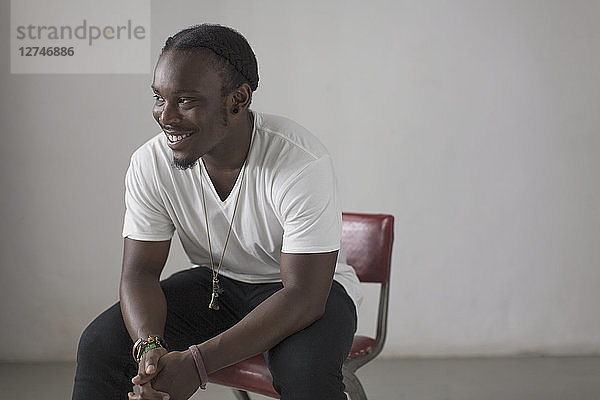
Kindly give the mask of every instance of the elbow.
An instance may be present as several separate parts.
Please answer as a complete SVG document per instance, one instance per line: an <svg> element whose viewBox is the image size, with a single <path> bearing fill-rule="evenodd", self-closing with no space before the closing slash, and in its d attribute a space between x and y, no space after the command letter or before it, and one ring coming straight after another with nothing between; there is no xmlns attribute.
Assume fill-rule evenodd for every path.
<svg viewBox="0 0 600 400"><path fill-rule="evenodd" d="M325 293L309 290L305 287L285 287L277 293L277 297L282 301L281 315L285 321L284 325L288 326L292 330L288 334L292 333L305 328L317 321L325 314L326 310L327 301L329 293Z"/></svg>
<svg viewBox="0 0 600 400"><path fill-rule="evenodd" d="M300 323L300 329L303 329L308 326L320 319L325 313L326 301L321 302L314 301L306 303L304 308L302 306L302 314L298 320Z"/></svg>
<svg viewBox="0 0 600 400"><path fill-rule="evenodd" d="M325 301L320 304L317 304L314 308L313 313L312 311L313 321L311 322L314 322L321 318L325 313L326 309L326 301Z"/></svg>

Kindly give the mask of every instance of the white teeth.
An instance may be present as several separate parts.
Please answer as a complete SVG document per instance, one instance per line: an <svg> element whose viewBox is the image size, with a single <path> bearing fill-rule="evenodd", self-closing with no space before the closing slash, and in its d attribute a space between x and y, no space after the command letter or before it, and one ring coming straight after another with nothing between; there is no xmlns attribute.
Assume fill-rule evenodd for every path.
<svg viewBox="0 0 600 400"><path fill-rule="evenodd" d="M189 132L188 134L182 135L173 135L167 134L167 136L170 142L177 142L192 135Z"/></svg>

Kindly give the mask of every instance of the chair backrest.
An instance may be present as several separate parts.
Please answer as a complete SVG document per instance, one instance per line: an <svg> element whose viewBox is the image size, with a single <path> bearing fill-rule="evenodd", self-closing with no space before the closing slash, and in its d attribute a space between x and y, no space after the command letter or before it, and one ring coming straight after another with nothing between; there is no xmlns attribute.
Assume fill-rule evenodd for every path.
<svg viewBox="0 0 600 400"><path fill-rule="evenodd" d="M389 282L393 236L393 227L394 217L386 214L371 214L343 213L342 238L342 245L346 253L347 263L354 268L361 282L374 282L385 283Z"/></svg>

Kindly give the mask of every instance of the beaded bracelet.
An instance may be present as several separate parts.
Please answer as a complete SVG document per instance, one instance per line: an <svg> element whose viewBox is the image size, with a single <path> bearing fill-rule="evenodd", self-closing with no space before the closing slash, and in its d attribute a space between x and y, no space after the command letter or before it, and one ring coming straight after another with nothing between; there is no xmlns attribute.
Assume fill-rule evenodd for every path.
<svg viewBox="0 0 600 400"><path fill-rule="evenodd" d="M136 341L133 347L132 354L135 361L139 364L144 354L153 349L158 348L166 348L164 341L160 337L156 336L150 336L146 339L141 338Z"/></svg>

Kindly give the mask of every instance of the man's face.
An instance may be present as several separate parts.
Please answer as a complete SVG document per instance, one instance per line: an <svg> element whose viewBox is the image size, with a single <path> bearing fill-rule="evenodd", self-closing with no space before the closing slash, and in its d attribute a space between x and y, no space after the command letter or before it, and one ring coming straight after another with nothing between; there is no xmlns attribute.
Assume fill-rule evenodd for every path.
<svg viewBox="0 0 600 400"><path fill-rule="evenodd" d="M167 144L172 149L174 164L179 168L184 169L192 167L200 157L210 152L224 139L227 129L228 117L224 99L221 92L222 84L222 79L215 70L205 52L166 51L159 59L154 72L152 88L155 94L155 102L153 108L153 115L167 137Z"/></svg>

